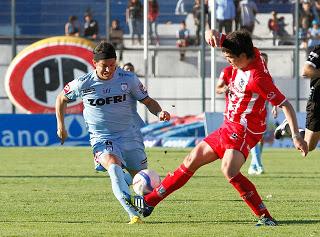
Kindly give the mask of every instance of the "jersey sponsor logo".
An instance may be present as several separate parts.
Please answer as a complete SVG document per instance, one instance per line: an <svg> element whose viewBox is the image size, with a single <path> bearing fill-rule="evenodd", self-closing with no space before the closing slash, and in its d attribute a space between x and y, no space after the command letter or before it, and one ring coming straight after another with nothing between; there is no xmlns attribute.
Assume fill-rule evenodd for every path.
<svg viewBox="0 0 320 237"><path fill-rule="evenodd" d="M13 104L28 113L51 113L55 112L55 100L58 94L63 90L69 92L71 87L63 87L74 79L84 74L93 69L92 60L92 50L94 45L90 40L64 36L53 37L38 41L28 46L17 55L11 63L6 74L5 84L7 93ZM70 103L67 109L67 113L78 113L82 111L82 102L80 100Z"/></svg>
<svg viewBox="0 0 320 237"><path fill-rule="evenodd" d="M267 99L270 100L274 99L276 96L275 92L269 92L267 95Z"/></svg>
<svg viewBox="0 0 320 237"><path fill-rule="evenodd" d="M121 89L122 91L126 91L128 88L128 84L126 83L121 83Z"/></svg>
<svg viewBox="0 0 320 237"><path fill-rule="evenodd" d="M68 94L70 91L70 87L68 83L67 85L65 85L64 89L63 89L65 94Z"/></svg>
<svg viewBox="0 0 320 237"><path fill-rule="evenodd" d="M147 90L146 89L142 83L140 83L139 88L140 90L143 94L147 94Z"/></svg>
<svg viewBox="0 0 320 237"><path fill-rule="evenodd" d="M111 88L106 88L108 89L103 89L103 93L107 94L110 93L111 93Z"/></svg>
<svg viewBox="0 0 320 237"><path fill-rule="evenodd" d="M81 90L82 95L85 95L90 94L96 91L95 88L89 88Z"/></svg>
<svg viewBox="0 0 320 237"><path fill-rule="evenodd" d="M232 133L230 137L231 139L238 140L238 135L236 133Z"/></svg>
<svg viewBox="0 0 320 237"><path fill-rule="evenodd" d="M102 106L108 104L113 104L120 103L126 101L126 94L124 94L122 95L114 96L110 97L94 99L87 99L90 105L93 106Z"/></svg>

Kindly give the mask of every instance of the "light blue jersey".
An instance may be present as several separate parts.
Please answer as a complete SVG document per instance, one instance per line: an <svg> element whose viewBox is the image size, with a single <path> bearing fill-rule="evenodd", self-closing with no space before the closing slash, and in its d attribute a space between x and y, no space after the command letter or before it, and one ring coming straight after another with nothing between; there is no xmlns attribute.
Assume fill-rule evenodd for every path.
<svg viewBox="0 0 320 237"><path fill-rule="evenodd" d="M147 97L149 95L139 80L134 73L122 70L121 68L117 68L111 80L102 80L98 78L95 71L93 71L69 83L67 89L65 87L65 95L69 100L74 100L78 97L81 97L84 105L83 115L90 134L90 139L99 138L103 138L107 136L117 135L129 130L136 124L136 104L137 100L141 100Z"/></svg>
<svg viewBox="0 0 320 237"><path fill-rule="evenodd" d="M111 153L117 156L121 161L125 165L134 161L139 162L131 165L130 169L139 169L141 164L146 165L146 156L144 152L143 138L140 129L141 119L137 111L137 101L141 100L149 96L143 85L134 73L126 71L118 67L114 73L112 79L108 80L102 80L98 78L95 70L70 82L64 89L65 96L70 100L74 100L78 97L81 97L84 107L83 114L90 136L90 142L95 154L107 153ZM134 150L138 150L141 153L140 157L131 157L130 154L134 154Z"/></svg>

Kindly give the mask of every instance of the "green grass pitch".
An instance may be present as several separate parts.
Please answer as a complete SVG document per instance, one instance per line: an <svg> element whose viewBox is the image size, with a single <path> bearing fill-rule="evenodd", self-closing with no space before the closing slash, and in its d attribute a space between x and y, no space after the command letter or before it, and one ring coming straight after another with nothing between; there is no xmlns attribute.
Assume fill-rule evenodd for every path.
<svg viewBox="0 0 320 237"><path fill-rule="evenodd" d="M236 236L269 236L320 236L320 151L314 151L304 158L296 151L292 149L265 149L263 155L263 161L266 171L264 175L251 177L269 210L278 221L280 225L276 227L255 227L256 219L234 189L224 178L220 170L220 160L199 169L195 176L182 188L171 195L156 207L152 215L144 219L145 223L141 225L127 225L128 217L112 194L109 177L102 173L96 173L93 168L91 149L84 147L80 148L70 147L53 147L51 148L0 148L0 236L138 236ZM189 150L173 149L147 149L149 160L149 167L155 170L163 177L179 165ZM241 171L247 175L248 161Z"/></svg>

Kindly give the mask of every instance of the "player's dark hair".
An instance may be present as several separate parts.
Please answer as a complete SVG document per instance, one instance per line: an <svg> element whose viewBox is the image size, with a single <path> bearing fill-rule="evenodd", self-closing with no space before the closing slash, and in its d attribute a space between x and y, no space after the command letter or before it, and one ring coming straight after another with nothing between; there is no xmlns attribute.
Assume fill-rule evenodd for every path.
<svg viewBox="0 0 320 237"><path fill-rule="evenodd" d="M127 62L129 63L124 64L122 68L125 69L127 67L132 68L134 73L135 69L134 66L131 62Z"/></svg>
<svg viewBox="0 0 320 237"><path fill-rule="evenodd" d="M109 59L114 58L116 59L116 54L115 49L112 44L108 43L108 42L104 40L100 42L99 42L95 48L94 48L93 52L94 56L94 60L97 61L105 59Z"/></svg>
<svg viewBox="0 0 320 237"><path fill-rule="evenodd" d="M240 54L245 53L248 58L253 58L254 56L254 49L252 41L252 39L249 32L244 30L239 30L241 31L235 31L227 35L225 40L223 41L222 46L222 52L223 52L235 55L239 58Z"/></svg>

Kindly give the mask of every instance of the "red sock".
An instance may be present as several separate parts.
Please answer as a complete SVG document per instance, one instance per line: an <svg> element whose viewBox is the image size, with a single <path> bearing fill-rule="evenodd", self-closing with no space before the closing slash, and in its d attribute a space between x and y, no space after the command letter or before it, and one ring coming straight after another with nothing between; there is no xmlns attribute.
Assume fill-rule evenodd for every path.
<svg viewBox="0 0 320 237"><path fill-rule="evenodd" d="M149 205L151 206L155 206L162 200L171 193L183 186L192 176L194 173L186 168L182 163L174 172L173 174L168 174L162 181L159 187L158 187L144 197L145 202Z"/></svg>
<svg viewBox="0 0 320 237"><path fill-rule="evenodd" d="M244 176L240 173L234 177L229 181L239 193L242 198L255 214L260 217L261 215L265 214L265 216L271 218L271 216L267 209L263 203L261 198L257 192L257 191L254 185Z"/></svg>

